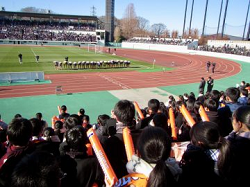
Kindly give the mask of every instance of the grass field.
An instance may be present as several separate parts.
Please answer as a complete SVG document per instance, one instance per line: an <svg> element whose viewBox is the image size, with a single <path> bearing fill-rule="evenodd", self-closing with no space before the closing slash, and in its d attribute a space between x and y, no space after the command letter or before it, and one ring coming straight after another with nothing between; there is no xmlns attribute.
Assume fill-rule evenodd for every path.
<svg viewBox="0 0 250 187"><path fill-rule="evenodd" d="M111 54L105 53L96 53L93 51L88 52L88 50L84 48L74 47L61 47L53 46L49 47L43 46L0 46L0 72L15 72L38 71L42 71L46 74L59 73L66 73L85 72L118 71L126 71L137 70L142 72L155 71L162 71L163 67L157 66L152 67L152 64L140 61L119 57ZM67 55L70 61L75 62L82 61L86 61L115 60L119 59L122 60L131 60L130 68L121 68L99 69L95 69L73 70L55 70L54 66L53 61L62 61L62 63ZM21 64L19 63L18 56L19 53L22 53L23 57L23 63ZM36 62L35 57L37 54L40 58L38 63ZM164 66L165 70L171 70L168 69Z"/></svg>

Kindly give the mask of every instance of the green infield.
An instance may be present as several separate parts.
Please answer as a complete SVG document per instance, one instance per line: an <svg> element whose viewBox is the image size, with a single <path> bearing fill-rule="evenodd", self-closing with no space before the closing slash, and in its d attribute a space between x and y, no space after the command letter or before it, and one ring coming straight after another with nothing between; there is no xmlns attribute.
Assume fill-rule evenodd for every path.
<svg viewBox="0 0 250 187"><path fill-rule="evenodd" d="M107 71L111 72L118 71L129 71L134 70L142 72L162 71L171 70L171 68L164 67L155 65L153 68L151 64L145 62L129 59L106 53L96 53L85 48L73 47L51 46L0 46L0 72L17 72L38 71L42 71L46 74L61 73L89 72L98 72ZM123 60L127 60L131 62L130 66L127 68L124 67L92 69L56 70L53 61L59 61L63 62L66 56L69 57L69 61L75 62L82 61L96 61ZM23 60L21 64L19 62L18 54L22 53ZM35 56L39 56L39 62L36 62Z"/></svg>

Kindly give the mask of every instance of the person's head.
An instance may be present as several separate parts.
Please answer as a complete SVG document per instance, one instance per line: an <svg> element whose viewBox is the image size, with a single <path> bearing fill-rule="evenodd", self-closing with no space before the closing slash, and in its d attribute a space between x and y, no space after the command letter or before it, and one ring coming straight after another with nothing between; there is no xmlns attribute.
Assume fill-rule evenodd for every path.
<svg viewBox="0 0 250 187"><path fill-rule="evenodd" d="M240 89L240 95L243 96L247 97L248 95L248 90L246 89Z"/></svg>
<svg viewBox="0 0 250 187"><path fill-rule="evenodd" d="M148 105L149 113L152 114L156 114L158 112L160 105L160 104L159 100L155 99L151 99L148 101Z"/></svg>
<svg viewBox="0 0 250 187"><path fill-rule="evenodd" d="M193 112L194 110L194 106L195 100L193 99L189 99L186 103L187 106L186 107L188 111Z"/></svg>
<svg viewBox="0 0 250 187"><path fill-rule="evenodd" d="M170 171L167 167L165 163L165 161L169 158L171 149L171 140L169 135L162 128L156 127L149 127L144 129L140 135L137 143L138 153L143 160L150 164L156 164L154 168L150 174L147 186L154 186L161 187L170 185L173 180L173 177Z"/></svg>
<svg viewBox="0 0 250 187"><path fill-rule="evenodd" d="M54 125L54 129L57 130L59 130L63 128L63 122L59 120L57 120Z"/></svg>
<svg viewBox="0 0 250 187"><path fill-rule="evenodd" d="M54 129L51 127L47 127L44 129L43 136L45 139L46 140L48 141L51 140L51 136L54 136L55 134Z"/></svg>
<svg viewBox="0 0 250 187"><path fill-rule="evenodd" d="M231 102L236 103L239 97L240 97L240 93L239 89L238 89L235 87L231 87L227 89L226 88L225 96L226 94L226 99Z"/></svg>
<svg viewBox="0 0 250 187"><path fill-rule="evenodd" d="M167 114L168 110L167 112L167 108L166 105L162 102L160 102L160 104L158 112L161 113ZM169 101L169 105L170 105L176 101L171 100L173 101Z"/></svg>
<svg viewBox="0 0 250 187"><path fill-rule="evenodd" d="M241 86L245 86L246 82L245 81L241 81Z"/></svg>
<svg viewBox="0 0 250 187"><path fill-rule="evenodd" d="M66 113L67 109L66 105L62 105L61 108L62 113Z"/></svg>
<svg viewBox="0 0 250 187"><path fill-rule="evenodd" d="M44 128L44 127L40 120L36 118L31 118L30 121L32 125L32 130L33 128L32 132L32 136L42 136Z"/></svg>
<svg viewBox="0 0 250 187"><path fill-rule="evenodd" d="M210 98L216 100L214 101L219 102L221 95L221 93L217 90L212 90L209 94L209 96Z"/></svg>
<svg viewBox="0 0 250 187"><path fill-rule="evenodd" d="M217 102L213 99L206 99L204 102L204 106L205 110L212 111L217 111L218 107L218 102Z"/></svg>
<svg viewBox="0 0 250 187"><path fill-rule="evenodd" d="M80 125L82 125L82 122L78 115L70 115L66 120L64 123L64 127L65 125L66 130L70 129L75 126Z"/></svg>
<svg viewBox="0 0 250 187"><path fill-rule="evenodd" d="M250 131L250 106L242 106L240 107L234 111L233 116L233 128L235 132L243 132Z"/></svg>
<svg viewBox="0 0 250 187"><path fill-rule="evenodd" d="M89 124L90 123L90 119L88 115L84 115L82 119L83 123L85 124Z"/></svg>
<svg viewBox="0 0 250 187"><path fill-rule="evenodd" d="M121 122L126 125L129 126L132 124L135 116L135 108L132 102L127 100L121 100L117 102L114 108L114 114L117 121Z"/></svg>
<svg viewBox="0 0 250 187"><path fill-rule="evenodd" d="M37 186L42 187L59 187L60 185L60 179L61 175L58 163L55 157L54 156L47 152L35 152L31 154L24 157L17 165L14 170L12 174L11 186L14 187L23 187L21 186L29 187L33 187Z"/></svg>
<svg viewBox="0 0 250 187"><path fill-rule="evenodd" d="M81 107L78 113L78 114L83 116L84 114L85 116L85 110L82 108Z"/></svg>
<svg viewBox="0 0 250 187"><path fill-rule="evenodd" d="M99 115L97 119L97 123L102 126L105 126L107 120L110 119L110 116L106 114L102 114L104 115Z"/></svg>
<svg viewBox="0 0 250 187"><path fill-rule="evenodd" d="M19 114L15 114L14 118L16 119L17 118L22 118L22 115L18 113Z"/></svg>
<svg viewBox="0 0 250 187"><path fill-rule="evenodd" d="M36 112L36 118L40 120L42 120L42 113L38 112L37 114Z"/></svg>
<svg viewBox="0 0 250 187"><path fill-rule="evenodd" d="M85 129L81 126L75 126L66 132L66 141L69 148L68 153L70 156L74 156L69 152L79 152L85 155L86 155L87 148L85 144L86 144L87 139L87 135Z"/></svg>
<svg viewBox="0 0 250 187"><path fill-rule="evenodd" d="M204 77L201 77L201 80L205 80Z"/></svg>
<svg viewBox="0 0 250 187"><path fill-rule="evenodd" d="M184 102L184 98L183 95L179 95L178 97L179 99L177 100Z"/></svg>
<svg viewBox="0 0 250 187"><path fill-rule="evenodd" d="M153 118L153 122L155 127L160 127L166 130L167 128L168 116L164 113L159 113L155 114Z"/></svg>
<svg viewBox="0 0 250 187"><path fill-rule="evenodd" d="M19 146L26 146L31 138L32 136L32 125L30 121L26 119L22 118L16 118L18 119L14 119L9 123L7 131L7 138L12 145Z"/></svg>
<svg viewBox="0 0 250 187"><path fill-rule="evenodd" d="M204 149L217 149L221 140L221 138L218 125L216 123L210 122L201 122L197 123L191 128L190 133L191 143L196 146L198 146Z"/></svg>

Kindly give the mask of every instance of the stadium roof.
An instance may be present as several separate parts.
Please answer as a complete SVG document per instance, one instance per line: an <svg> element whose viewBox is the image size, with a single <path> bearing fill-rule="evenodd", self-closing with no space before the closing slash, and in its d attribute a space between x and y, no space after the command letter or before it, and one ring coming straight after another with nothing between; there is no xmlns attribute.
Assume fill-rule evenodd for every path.
<svg viewBox="0 0 250 187"><path fill-rule="evenodd" d="M0 11L0 17L4 16L8 16L27 17L44 18L48 18L48 19L52 17L55 19L76 19L89 20L96 21L99 19L95 16L88 16L72 15L57 14L47 13L40 13L24 12L16 12L4 11Z"/></svg>

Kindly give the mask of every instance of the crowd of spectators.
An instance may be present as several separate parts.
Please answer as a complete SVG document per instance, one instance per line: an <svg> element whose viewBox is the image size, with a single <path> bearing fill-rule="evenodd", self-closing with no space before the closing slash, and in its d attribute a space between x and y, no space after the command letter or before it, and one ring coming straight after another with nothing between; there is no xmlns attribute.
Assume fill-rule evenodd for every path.
<svg viewBox="0 0 250 187"><path fill-rule="evenodd" d="M97 152L93 151L86 133L90 128L94 129L101 144L119 181L115 186L144 186L157 187L190 185L195 186L210 186L216 184L224 186L237 185L241 186L247 182L248 173L246 169L250 167L250 88L249 83L242 82L238 87L231 87L223 91L214 90L197 96L192 92L190 94L186 93L177 97L169 96L169 100L165 103L155 98L148 101L148 106L137 111L133 102L128 100L121 100L117 102L110 114L102 114L98 116L96 123L91 123L86 111L82 108L76 112L69 113L68 108L64 105L58 108L59 114L54 116L52 126L43 121L41 113L37 113L35 118L27 119L20 114L15 115L12 121L7 124L1 121L0 136L1 143L0 152L0 186L31 186L69 186L114 186L105 180L104 174L96 156ZM136 152L128 162L123 138L123 131L125 127L129 127ZM172 153L171 145L178 143L187 142L179 161ZM184 106L196 124L191 125L185 116L179 109ZM204 121L198 109L203 106L209 121ZM174 114L174 126L169 114L171 108Z"/></svg>
<svg viewBox="0 0 250 187"><path fill-rule="evenodd" d="M222 53L233 54L237 55L250 56L250 50L245 47L242 47L237 45L233 46L227 45L225 44L224 46L218 47L208 45L200 46L197 48L197 50L206 51Z"/></svg>
<svg viewBox="0 0 250 187"><path fill-rule="evenodd" d="M132 38L128 40L125 42L141 43L153 44L157 44L174 45L178 45L185 46L193 42L193 40L191 39L180 39L164 38Z"/></svg>
<svg viewBox="0 0 250 187"><path fill-rule="evenodd" d="M87 23L62 22L62 23L58 22L40 21L42 22L36 21L14 20L1 20L0 27L0 39L19 40L33 40L56 41L68 41L91 42L96 42L96 35L94 34L86 33L86 31L95 31L95 27L92 23Z"/></svg>

